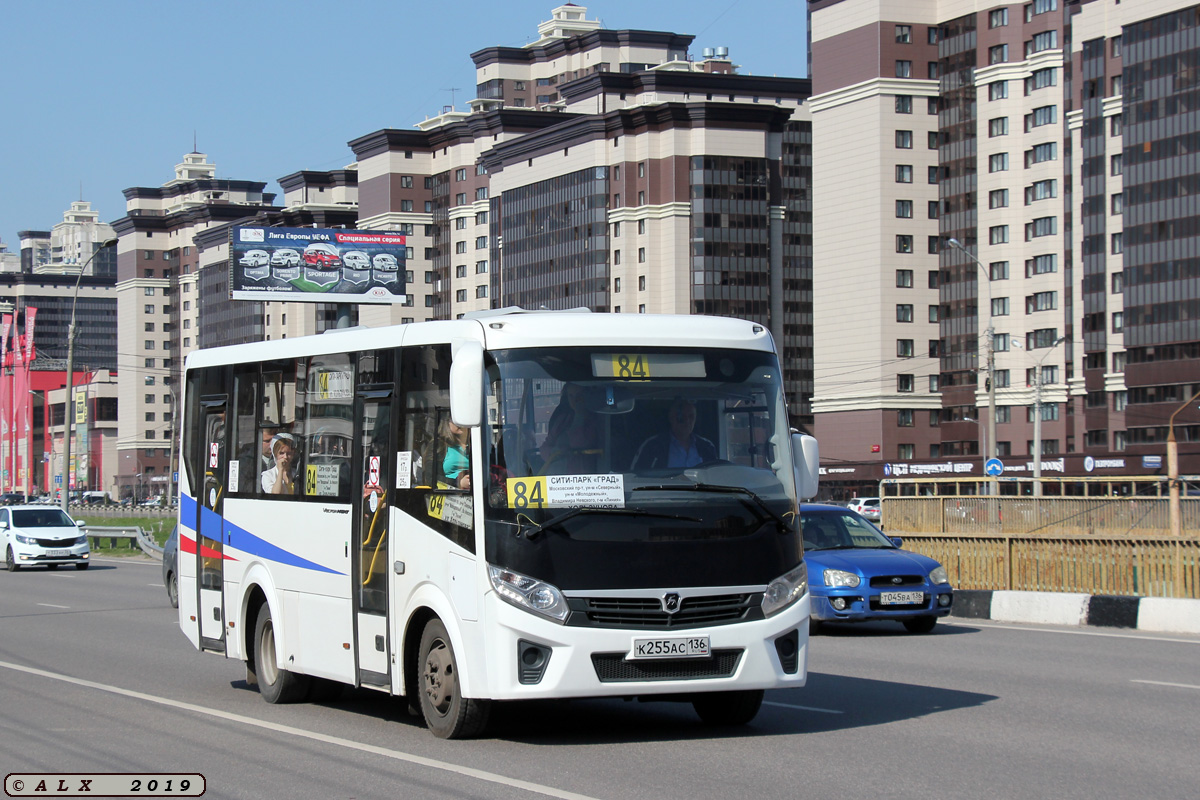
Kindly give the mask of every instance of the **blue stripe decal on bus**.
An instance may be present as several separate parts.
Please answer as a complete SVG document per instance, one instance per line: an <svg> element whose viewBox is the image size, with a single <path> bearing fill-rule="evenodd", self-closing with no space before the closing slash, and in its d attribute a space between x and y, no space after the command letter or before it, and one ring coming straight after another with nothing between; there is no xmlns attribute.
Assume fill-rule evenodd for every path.
<svg viewBox="0 0 1200 800"><path fill-rule="evenodd" d="M244 529L226 521L210 509L201 507L201 535L222 542L228 541L229 546L237 549L249 555L256 556L294 567L337 575L346 574L305 559L266 541ZM181 517L195 518L197 502L194 498L184 495L181 498ZM227 536L222 535L222 526Z"/></svg>

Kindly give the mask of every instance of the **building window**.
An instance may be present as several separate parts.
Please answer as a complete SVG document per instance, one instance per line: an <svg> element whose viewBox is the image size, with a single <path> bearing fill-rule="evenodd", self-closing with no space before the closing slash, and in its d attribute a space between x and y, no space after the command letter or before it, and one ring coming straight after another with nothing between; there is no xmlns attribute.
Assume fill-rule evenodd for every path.
<svg viewBox="0 0 1200 800"><path fill-rule="evenodd" d="M915 445L910 443L902 443L898 445L897 456L899 460L910 460L914 458L915 450Z"/></svg>
<svg viewBox="0 0 1200 800"><path fill-rule="evenodd" d="M484 274L488 273L488 261L476 261L476 274Z"/></svg>
<svg viewBox="0 0 1200 800"><path fill-rule="evenodd" d="M939 181L939 167L935 165L927 167L927 184L936 185Z"/></svg>
<svg viewBox="0 0 1200 800"><path fill-rule="evenodd" d="M999 370L995 370L996 388L1008 388L1010 385L1010 371L1007 369L1001 369Z"/></svg>
<svg viewBox="0 0 1200 800"><path fill-rule="evenodd" d="M912 149L913 145L913 135L911 130L897 130L895 133L895 147L901 149Z"/></svg>
<svg viewBox="0 0 1200 800"><path fill-rule="evenodd" d="M1123 293L1123 272L1118 272L1111 275L1111 294L1119 294Z"/></svg>
<svg viewBox="0 0 1200 800"><path fill-rule="evenodd" d="M988 85L988 94L989 100L996 100L1008 98L1008 88L1007 81L997 81Z"/></svg>
<svg viewBox="0 0 1200 800"><path fill-rule="evenodd" d="M476 288L476 298L487 298L488 294L488 289L487 285L478 285Z"/></svg>
<svg viewBox="0 0 1200 800"><path fill-rule="evenodd" d="M647 286L646 279L646 275L639 275L638 282L638 291L645 291Z"/></svg>
<svg viewBox="0 0 1200 800"><path fill-rule="evenodd" d="M1121 215L1123 212L1123 195L1120 193L1116 193L1111 196L1110 209L1110 213L1113 215Z"/></svg>
<svg viewBox="0 0 1200 800"><path fill-rule="evenodd" d="M993 245L1007 243L1009 240L1008 225L1000 225L989 227L989 243Z"/></svg>
<svg viewBox="0 0 1200 800"><path fill-rule="evenodd" d="M466 168L460 168L455 170L455 182L466 180Z"/></svg>
<svg viewBox="0 0 1200 800"><path fill-rule="evenodd" d="M406 175L402 175L400 178L400 188L413 188L413 180L412 176Z"/></svg>
<svg viewBox="0 0 1200 800"><path fill-rule="evenodd" d="M475 225L488 224L488 213L489 212L485 211L475 213Z"/></svg>
<svg viewBox="0 0 1200 800"><path fill-rule="evenodd" d="M989 65L1000 64L1008 61L1008 44L1001 44L990 47L988 51L988 61Z"/></svg>
<svg viewBox="0 0 1200 800"><path fill-rule="evenodd" d="M931 150L937 150L939 146L939 133L936 131L929 131L927 134L927 148Z"/></svg>
<svg viewBox="0 0 1200 800"><path fill-rule="evenodd" d="M458 206L465 205L467 201L466 200L466 193L457 193L455 196L455 205Z"/></svg>
<svg viewBox="0 0 1200 800"><path fill-rule="evenodd" d="M989 137L1003 136L1008 134L1008 117L994 118L989 120Z"/></svg>
<svg viewBox="0 0 1200 800"><path fill-rule="evenodd" d="M466 265L457 265L456 268L456 278L462 278L466 277L467 271Z"/></svg>
<svg viewBox="0 0 1200 800"><path fill-rule="evenodd" d="M990 11L989 16L989 28L1003 27L1008 25L1008 8L1002 8Z"/></svg>
<svg viewBox="0 0 1200 800"><path fill-rule="evenodd" d="M1006 333L995 333L993 337L993 348L995 352L1008 352L1010 348L1010 336Z"/></svg>
<svg viewBox="0 0 1200 800"><path fill-rule="evenodd" d="M475 196L475 200L484 200L488 199L488 187L479 187L476 189Z"/></svg>
<svg viewBox="0 0 1200 800"><path fill-rule="evenodd" d="M151 350L155 349L155 344L153 340L144 340L144 350Z"/></svg>
<svg viewBox="0 0 1200 800"><path fill-rule="evenodd" d="M928 316L927 318L929 323L938 323L940 320L940 311L941 307L938 305L929 305L927 309Z"/></svg>
<svg viewBox="0 0 1200 800"><path fill-rule="evenodd" d="M1055 178L1035 182L1025 189L1025 204L1029 205L1039 200L1055 198L1057 195L1057 183Z"/></svg>
<svg viewBox="0 0 1200 800"><path fill-rule="evenodd" d="M992 209L1008 207L1009 203L1009 189L998 189L989 191L989 208Z"/></svg>
<svg viewBox="0 0 1200 800"><path fill-rule="evenodd" d="M1113 176L1118 176L1123 174L1123 155L1118 153L1118 154L1112 156L1110 163L1110 174Z"/></svg>
<svg viewBox="0 0 1200 800"><path fill-rule="evenodd" d="M913 411L910 409L902 409L897 411L897 427L914 427L914 421Z"/></svg>
<svg viewBox="0 0 1200 800"><path fill-rule="evenodd" d="M476 238L475 245L476 249L486 249L488 245L486 236L480 236Z"/></svg>
<svg viewBox="0 0 1200 800"><path fill-rule="evenodd" d="M912 235L896 235L896 252L908 254L913 252L913 239Z"/></svg>
<svg viewBox="0 0 1200 800"><path fill-rule="evenodd" d="M991 301L991 314L993 317L1000 316L1005 316L1009 315L1009 298L1005 297L993 298Z"/></svg>
<svg viewBox="0 0 1200 800"><path fill-rule="evenodd" d="M1046 125L1053 124L1057 121L1057 107L1054 105L1036 107L1031 113L1025 116L1025 130L1029 131L1034 128Z"/></svg>
<svg viewBox="0 0 1200 800"><path fill-rule="evenodd" d="M904 358L910 358L914 356L914 340L910 339L899 339L897 342L897 357Z"/></svg>
<svg viewBox="0 0 1200 800"><path fill-rule="evenodd" d="M913 288L913 270L905 269L898 269L896 272L896 287L901 288Z"/></svg>
<svg viewBox="0 0 1200 800"><path fill-rule="evenodd" d="M1115 255L1123 252L1123 233L1115 233L1111 235L1111 253Z"/></svg>
<svg viewBox="0 0 1200 800"><path fill-rule="evenodd" d="M940 246L941 240L939 236L935 235L927 236L927 253L935 255L940 252Z"/></svg>
<svg viewBox="0 0 1200 800"><path fill-rule="evenodd" d="M1111 316L1112 333L1119 333L1123 331L1123 312L1113 312Z"/></svg>
<svg viewBox="0 0 1200 800"><path fill-rule="evenodd" d="M1044 32L1034 34L1032 38L1025 43L1025 55L1027 57L1036 53L1057 48L1058 44L1057 39L1057 30L1052 29Z"/></svg>
<svg viewBox="0 0 1200 800"><path fill-rule="evenodd" d="M1009 279L1009 261L998 261L989 263L989 275L992 282Z"/></svg>
<svg viewBox="0 0 1200 800"><path fill-rule="evenodd" d="M909 25L895 25L895 37L896 43L907 44L912 43L912 27Z"/></svg>
<svg viewBox="0 0 1200 800"><path fill-rule="evenodd" d="M1025 166L1028 167L1034 164L1057 160L1057 142L1050 142L1042 144L1036 145L1029 150L1025 151Z"/></svg>
<svg viewBox="0 0 1200 800"><path fill-rule="evenodd" d="M467 250L466 241L459 241L455 243L455 250L456 254L465 254Z"/></svg>
<svg viewBox="0 0 1200 800"><path fill-rule="evenodd" d="M637 231L638 235L644 235L646 232L646 220L642 219L638 220Z"/></svg>
<svg viewBox="0 0 1200 800"><path fill-rule="evenodd" d="M940 208L939 201L935 200L927 201L927 219L938 219Z"/></svg>
<svg viewBox="0 0 1200 800"><path fill-rule="evenodd" d="M1057 309L1056 292L1052 291L1045 292L1038 292L1026 297L1026 314L1031 314L1040 311L1053 310Z"/></svg>
<svg viewBox="0 0 1200 800"><path fill-rule="evenodd" d="M1003 171L1007 171L1009 167L1009 160L1008 153L992 154L989 158L989 172L992 173Z"/></svg>
<svg viewBox="0 0 1200 800"><path fill-rule="evenodd" d="M466 289L457 289L455 297L456 302L464 302L467 300Z"/></svg>
<svg viewBox="0 0 1200 800"><path fill-rule="evenodd" d="M927 114L933 116L937 116L939 112L939 98L936 96L931 96L927 98Z"/></svg>
<svg viewBox="0 0 1200 800"><path fill-rule="evenodd" d="M897 391L903 393L910 393L915 391L915 379L913 374L897 374Z"/></svg>
<svg viewBox="0 0 1200 800"><path fill-rule="evenodd" d="M638 263L646 263L646 248L642 247L638 249Z"/></svg>
<svg viewBox="0 0 1200 800"><path fill-rule="evenodd" d="M1111 117L1109 126L1110 132L1110 136L1120 136L1124 133L1122 127L1123 119L1122 114L1116 114Z"/></svg>
<svg viewBox="0 0 1200 800"><path fill-rule="evenodd" d="M927 29L927 44L936 45L940 39L939 27L930 25Z"/></svg>
<svg viewBox="0 0 1200 800"><path fill-rule="evenodd" d="M912 97L907 95L895 95L895 112L902 114L912 114Z"/></svg>
<svg viewBox="0 0 1200 800"><path fill-rule="evenodd" d="M895 77L900 78L912 78L912 62L909 60L897 60L895 63Z"/></svg>
<svg viewBox="0 0 1200 800"><path fill-rule="evenodd" d="M936 61L927 62L927 78L930 80L938 80L940 73L939 63Z"/></svg>
<svg viewBox="0 0 1200 800"><path fill-rule="evenodd" d="M1045 236L1054 235L1057 233L1057 217L1043 217L1037 218L1025 225L1025 240L1029 241L1034 238Z"/></svg>
<svg viewBox="0 0 1200 800"><path fill-rule="evenodd" d="M935 393L940 391L940 376L935 374L929 376L928 381L929 393ZM939 424L940 415L937 410L930 411L930 426L936 426Z"/></svg>
<svg viewBox="0 0 1200 800"><path fill-rule="evenodd" d="M896 322L909 323L913 322L913 304L896 304Z"/></svg>
<svg viewBox="0 0 1200 800"><path fill-rule="evenodd" d="M467 219L464 217L459 217L454 220L454 226L455 230L464 230L467 226Z"/></svg>
<svg viewBox="0 0 1200 800"><path fill-rule="evenodd" d="M911 200L895 200L895 217L900 218L911 219L913 216L913 204Z"/></svg>
<svg viewBox="0 0 1200 800"><path fill-rule="evenodd" d="M913 183L913 170L912 165L896 165L895 170L895 178L897 183Z"/></svg>

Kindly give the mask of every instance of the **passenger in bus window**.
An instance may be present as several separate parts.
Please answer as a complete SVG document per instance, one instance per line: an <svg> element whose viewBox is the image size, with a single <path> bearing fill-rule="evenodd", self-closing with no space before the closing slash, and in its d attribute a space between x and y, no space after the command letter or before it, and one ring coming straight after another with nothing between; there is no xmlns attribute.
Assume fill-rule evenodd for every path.
<svg viewBox="0 0 1200 800"><path fill-rule="evenodd" d="M272 438L271 450L275 463L273 467L263 472L261 478L262 490L269 494L296 494L295 473L296 456L294 439L290 433L278 433Z"/></svg>
<svg viewBox="0 0 1200 800"><path fill-rule="evenodd" d="M584 387L573 384L565 384L563 390L560 403L551 416L546 437L542 443L540 451L544 460L543 471L549 474L587 474L596 472L603 443L601 426L598 417L587 405L587 391Z"/></svg>
<svg viewBox="0 0 1200 800"><path fill-rule="evenodd" d="M456 488L468 490L471 488L469 449L469 429L461 427L448 418L443 425L443 440L445 444L445 454L442 465L443 474Z"/></svg>
<svg viewBox="0 0 1200 800"><path fill-rule="evenodd" d="M662 468L684 468L719 459L717 450L712 441L693 433L697 415L695 403L678 396L672 403L668 411L668 430L651 437L642 444L633 460L632 470Z"/></svg>

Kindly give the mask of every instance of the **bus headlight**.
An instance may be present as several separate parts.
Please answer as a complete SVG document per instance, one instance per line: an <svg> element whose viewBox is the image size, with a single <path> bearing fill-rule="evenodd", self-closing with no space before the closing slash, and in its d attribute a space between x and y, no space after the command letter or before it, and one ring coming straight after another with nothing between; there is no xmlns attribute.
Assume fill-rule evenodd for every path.
<svg viewBox="0 0 1200 800"><path fill-rule="evenodd" d="M488 565L490 581L498 596L513 605L562 623L566 618L570 610L561 592L553 585L496 566Z"/></svg>
<svg viewBox="0 0 1200 800"><path fill-rule="evenodd" d="M806 564L802 561L797 567L770 582L765 591L761 605L765 617L769 617L785 609L805 594L808 588L808 580Z"/></svg>

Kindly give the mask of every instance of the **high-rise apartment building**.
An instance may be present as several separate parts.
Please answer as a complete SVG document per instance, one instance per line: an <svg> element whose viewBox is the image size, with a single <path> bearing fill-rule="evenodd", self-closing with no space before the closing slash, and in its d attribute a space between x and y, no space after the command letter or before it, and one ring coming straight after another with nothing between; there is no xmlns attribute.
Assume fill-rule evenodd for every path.
<svg viewBox="0 0 1200 800"><path fill-rule="evenodd" d="M724 49L706 50L698 60L688 55L693 36L665 32L602 29L581 6L563 5L539 29L539 40L523 48L493 47L474 52L478 91L469 113L451 111L419 124L416 131L382 130L352 141L360 178L360 227L412 230L415 318L452 318L472 310L512 305L530 308L586 308L623 313L695 313L738 316L760 322L772 331L782 352L786 388L796 424L808 424L812 374L811 127L807 105L809 80L739 75Z"/></svg>
<svg viewBox="0 0 1200 800"><path fill-rule="evenodd" d="M1197 261L1195 167L1184 155L1197 135L1191 86L1200 51L1200 7L1174 2L1043 0L1014 4L936 0L903 3L872 0L810 0L813 84L816 369L814 407L823 458L833 486L861 493L882 477L916 475L982 476L982 459L994 452L1005 461L1006 475L1029 476L1038 447L1042 475L1116 476L1163 473L1168 418L1200 385L1200 320L1193 275ZM1183 444L1181 470L1200 472L1200 448ZM1200 426L1180 423L1174 434L1183 443L1200 442ZM1035 444L1034 413L1041 413L1040 443ZM994 392L995 422L987 408Z"/></svg>
<svg viewBox="0 0 1200 800"><path fill-rule="evenodd" d="M273 194L264 192L266 182L216 178L216 169L202 153L191 152L175 168L175 178L158 187L136 187L125 190L127 214L112 224L118 237L116 294L121 334L117 374L119 407L117 483L128 485L140 479L147 483L169 473L178 410L177 389L184 356L198 345L196 337L184 334L199 327L201 286L197 239L204 231L275 209Z"/></svg>

